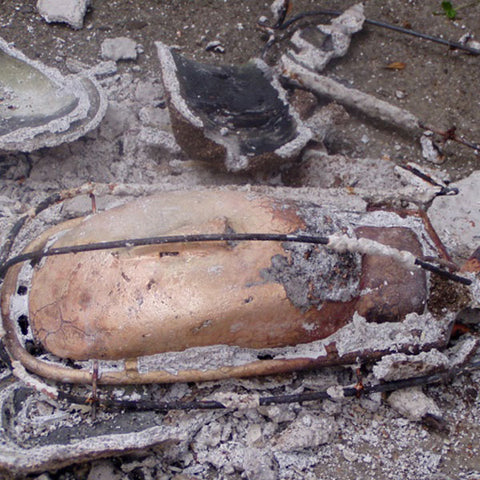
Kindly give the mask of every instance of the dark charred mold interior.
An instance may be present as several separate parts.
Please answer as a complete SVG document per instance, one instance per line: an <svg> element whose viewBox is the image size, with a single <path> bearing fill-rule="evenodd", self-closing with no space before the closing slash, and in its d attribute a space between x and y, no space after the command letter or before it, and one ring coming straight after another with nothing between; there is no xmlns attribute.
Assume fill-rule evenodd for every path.
<svg viewBox="0 0 480 480"><path fill-rule="evenodd" d="M257 155L273 151L295 138L297 134L295 119L288 113L288 105L279 98L278 92L272 85L267 71L260 68L253 62L240 66L220 66L208 65L186 59L172 50L172 55L177 68L177 75L182 95L189 107L204 123L207 130L215 131L222 135L233 133L239 138L240 155ZM221 131L226 128L226 132Z"/></svg>

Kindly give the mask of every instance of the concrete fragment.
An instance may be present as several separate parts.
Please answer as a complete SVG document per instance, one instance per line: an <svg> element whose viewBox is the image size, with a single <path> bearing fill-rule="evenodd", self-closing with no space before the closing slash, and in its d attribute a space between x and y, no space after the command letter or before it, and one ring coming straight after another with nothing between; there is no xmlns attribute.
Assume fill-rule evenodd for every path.
<svg viewBox="0 0 480 480"><path fill-rule="evenodd" d="M63 76L58 70L47 67L39 62L30 60L19 51L9 46L4 40L0 38L0 122L0 151L16 151L29 152L44 147L50 147L75 140L97 126L104 116L107 102L99 86L93 78L81 75Z"/></svg>
<svg viewBox="0 0 480 480"><path fill-rule="evenodd" d="M438 418L442 418L442 412L434 401L434 400L424 394L421 388L415 387L402 390L397 390L389 395L388 402L392 408L405 417L413 421L420 421L427 416L433 416Z"/></svg>
<svg viewBox="0 0 480 480"><path fill-rule="evenodd" d="M90 4L90 0L38 0L37 7L40 15L49 23L66 23L75 29L82 29L84 18L87 8Z"/></svg>
<svg viewBox="0 0 480 480"><path fill-rule="evenodd" d="M180 146L190 157L233 171L275 166L295 160L312 135L286 100L285 92L269 67L259 59L242 66L217 66L201 64L184 58L162 43L156 42L162 70L162 78L166 93L174 133Z"/></svg>
<svg viewBox="0 0 480 480"><path fill-rule="evenodd" d="M107 39L102 42L101 49L101 54L104 59L109 60L117 61L122 60L136 60L137 56L136 42L126 37L118 37L111 39Z"/></svg>

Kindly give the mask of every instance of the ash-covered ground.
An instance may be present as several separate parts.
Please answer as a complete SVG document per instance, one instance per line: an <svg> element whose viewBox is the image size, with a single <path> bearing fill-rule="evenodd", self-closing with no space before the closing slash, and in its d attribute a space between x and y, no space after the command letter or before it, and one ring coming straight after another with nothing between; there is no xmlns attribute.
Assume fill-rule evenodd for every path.
<svg viewBox="0 0 480 480"><path fill-rule="evenodd" d="M78 73L102 63L101 48L103 40L126 36L136 43L137 60L121 60L97 77L110 105L100 126L74 142L26 153L0 155L0 202L2 237L18 217L52 192L90 182L131 184L139 194L161 189L239 185L338 188L351 195L355 187L364 192L396 191L397 181L387 165L412 161L446 172L455 182L478 170L479 157L474 150L450 141L444 148L445 159L440 166L425 162L417 137L349 111L340 125L333 125L324 141L327 153L370 160L353 162L343 158L318 164L307 160L317 146L304 153L303 161L288 168L275 167L259 172L229 173L189 158L179 148L174 138L160 78L160 68L154 41L177 46L184 56L205 62L238 64L259 55L267 40L257 26L258 17L270 15L270 2L203 1L92 1L82 29L74 30L63 24L47 24L38 14L35 1L0 1L0 36L31 58L58 69L64 74ZM175 412L143 418L131 417L130 422L144 421L146 426L184 426L183 434L172 433L172 440L132 453L28 475L39 480L190 479L204 478L291 479L475 479L480 478L478 451L480 436L479 374L474 372L454 379L446 385L425 387L423 392L436 403L436 420L427 424L404 417L388 404L386 396L377 394L366 397L221 412ZM455 125L459 134L474 142L480 142L478 57L451 50L444 46L368 25L353 37L349 53L327 66L327 75L341 82L409 110L428 125L445 131ZM442 14L441 1L365 1L365 16L457 41L467 33L480 38L480 5L474 4L458 11L455 21ZM332 369L321 372L300 373L258 380L228 381L201 386L183 385L160 389L167 399L186 398L222 392L300 393L310 388L320 389L342 381L346 385L358 381L353 369ZM477 215L480 198L474 191L456 208L466 217ZM288 45L287 37L273 46L265 59L273 65ZM317 1L297 0L292 14L317 8ZM87 414L66 409L79 423L92 421ZM341 0L328 3L328 8L343 10L351 4ZM210 42L218 41L225 51L205 50ZM17 430L18 441L30 437L32 432ZM38 233L34 228L20 241L24 244ZM393 62L405 63L401 70L386 68ZM442 225L443 213L437 207L436 222ZM458 241L442 238L454 250ZM443 224L442 235L456 234ZM99 414L99 421L108 422L110 417ZM35 411L34 418L46 413ZM2 388L9 386L6 376Z"/></svg>

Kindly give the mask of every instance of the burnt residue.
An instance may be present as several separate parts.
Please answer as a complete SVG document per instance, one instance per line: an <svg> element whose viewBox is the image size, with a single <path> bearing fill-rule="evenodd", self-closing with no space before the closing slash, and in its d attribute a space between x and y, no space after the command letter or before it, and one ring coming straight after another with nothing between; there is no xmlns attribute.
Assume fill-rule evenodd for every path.
<svg viewBox="0 0 480 480"><path fill-rule="evenodd" d="M459 312L468 307L471 303L471 293L469 287L450 280L444 279L438 276L432 276L430 283L430 292L428 300L428 308L433 314L442 315L447 311L454 312Z"/></svg>
<svg viewBox="0 0 480 480"><path fill-rule="evenodd" d="M235 135L239 143L240 155L258 155L273 151L297 137L297 125L293 117L289 114L288 105L279 98L278 92L272 85L268 73L252 62L241 66L219 66L202 64L182 57L172 50L172 55L177 68L177 75L182 95L191 110L202 119L207 130L218 131L222 129Z"/></svg>
<svg viewBox="0 0 480 480"><path fill-rule="evenodd" d="M283 247L285 255L277 254L271 258L271 265L261 271L261 275L264 280L282 284L285 289L288 299L297 307L305 311L313 307L321 308L324 302L348 302L357 296L359 292L358 286L361 269L361 262L359 254L345 253L341 254L330 251L324 247L305 244L284 243ZM338 219L334 216L327 214L318 215L318 207L304 203L297 211L298 216L304 221L305 227L300 233L326 236L344 230Z"/></svg>

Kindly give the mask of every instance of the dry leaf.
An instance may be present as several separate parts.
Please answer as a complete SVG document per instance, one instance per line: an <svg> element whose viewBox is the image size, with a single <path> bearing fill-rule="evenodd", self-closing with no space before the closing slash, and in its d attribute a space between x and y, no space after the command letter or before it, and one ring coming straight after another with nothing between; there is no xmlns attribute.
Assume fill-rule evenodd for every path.
<svg viewBox="0 0 480 480"><path fill-rule="evenodd" d="M393 70L403 70L406 66L407 65L403 62L393 62L391 63L385 67L385 68Z"/></svg>

